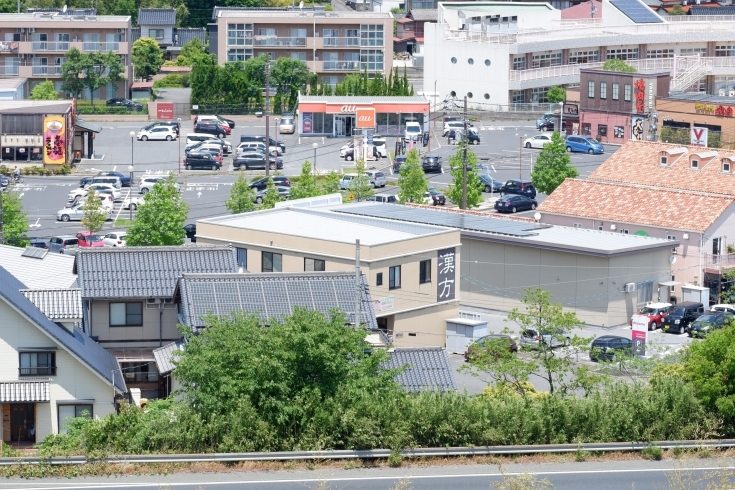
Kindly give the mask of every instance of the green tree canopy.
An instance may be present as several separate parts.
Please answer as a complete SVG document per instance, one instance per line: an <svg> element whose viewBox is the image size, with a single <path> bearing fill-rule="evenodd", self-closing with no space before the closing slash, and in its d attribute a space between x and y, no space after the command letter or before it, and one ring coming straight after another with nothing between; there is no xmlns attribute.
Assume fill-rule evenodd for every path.
<svg viewBox="0 0 735 490"><path fill-rule="evenodd" d="M479 177L477 166L478 161L476 155L468 149L467 154L467 208L477 207L483 200L482 192L485 187ZM462 188L463 149L467 142L463 142L457 146L457 152L450 156L450 170L452 177L447 196L451 201L461 207L463 194Z"/></svg>
<svg viewBox="0 0 735 490"><path fill-rule="evenodd" d="M356 175L350 183L348 191L351 200L357 201L361 201L374 194L374 189L371 183L370 178L366 173L364 158L359 158L356 162Z"/></svg>
<svg viewBox="0 0 735 490"><path fill-rule="evenodd" d="M263 197L260 205L260 209L270 209L274 208L276 203L282 200L277 188L272 178L273 177L269 177L266 188L266 191Z"/></svg>
<svg viewBox="0 0 735 490"><path fill-rule="evenodd" d="M297 182L291 189L291 199L297 199L313 197L325 194L324 189L318 185L316 178L312 171L312 165L307 159L302 165L302 170Z"/></svg>
<svg viewBox="0 0 735 490"><path fill-rule="evenodd" d="M181 66L188 66L192 67L202 63L212 66L213 56L208 53L207 46L203 46L201 42L197 37L182 46L181 52L176 60L176 65Z"/></svg>
<svg viewBox="0 0 735 490"><path fill-rule="evenodd" d="M184 201L173 176L169 176L166 180L155 184L152 189L146 194L144 202L140 205L132 224L129 228L126 242L128 246L151 246L182 245L185 240L185 234L184 227L188 212L188 204Z"/></svg>
<svg viewBox="0 0 735 490"><path fill-rule="evenodd" d="M2 199L3 241L4 244L18 247L27 247L30 243L27 233L29 227L27 214L23 207L21 199L16 193L5 191L0 193L0 198Z"/></svg>
<svg viewBox="0 0 735 490"><path fill-rule="evenodd" d="M163 55L158 43L155 39L148 37L142 37L133 42L132 53L132 63L135 71L135 75L142 79L147 80L154 75L158 73L164 62Z"/></svg>
<svg viewBox="0 0 735 490"><path fill-rule="evenodd" d="M539 153L535 164L531 173L531 180L538 191L548 195L552 193L557 187L563 183L566 178L574 178L580 174L575 167L571 165L571 160L565 146L565 141L559 132L554 132L550 142L543 146Z"/></svg>
<svg viewBox="0 0 735 490"><path fill-rule="evenodd" d="M29 99L34 100L54 100L58 99L58 94L55 89L53 81L47 80L38 84L32 89L30 94Z"/></svg>
<svg viewBox="0 0 735 490"><path fill-rule="evenodd" d="M224 203L227 209L234 214L250 212L255 210L255 192L249 185L241 172L236 180L233 184L230 194L230 198Z"/></svg>
<svg viewBox="0 0 735 490"><path fill-rule="evenodd" d="M63 81L62 88L65 92L71 93L73 97L80 98L85 86L83 78L84 74L85 65L87 58L81 51L74 47L66 53L64 62L61 66L61 77Z"/></svg>
<svg viewBox="0 0 735 490"><path fill-rule="evenodd" d="M566 91L563 87L557 86L552 86L547 93L547 98L548 102L553 103L557 103L566 101Z"/></svg>
<svg viewBox="0 0 735 490"><path fill-rule="evenodd" d="M276 102L277 110L291 110L296 107L299 93L305 92L308 83L315 75L310 72L309 68L304 61L299 60L286 57L280 57L272 64L271 75L271 83L276 86Z"/></svg>
<svg viewBox="0 0 735 490"><path fill-rule="evenodd" d="M423 203L425 194L428 190L428 186L423 169L419 161L418 150L414 148L408 152L406 160L400 167L399 172L398 185L400 189L398 195L400 201L404 203Z"/></svg>
<svg viewBox="0 0 735 490"><path fill-rule="evenodd" d="M103 208L99 195L94 189L90 188L87 196L82 208L84 212L84 215L81 220L82 226L88 231L93 234L99 231L103 228L104 224L107 219L107 213L105 208Z"/></svg>
<svg viewBox="0 0 735 490"><path fill-rule="evenodd" d="M75 97L80 98L85 88L89 90L94 105L94 94L97 89L110 83L116 86L118 82L125 80L123 74L125 70L119 56L111 51L106 53L99 52L81 53L77 48L72 48L66 54L66 58L61 67L61 77L64 81L62 87L64 91L69 92Z"/></svg>
<svg viewBox="0 0 735 490"><path fill-rule="evenodd" d="M638 70L632 66L631 66L626 63L621 59L617 58L613 58L606 61L603 66L603 70L607 71L622 72L635 72Z"/></svg>

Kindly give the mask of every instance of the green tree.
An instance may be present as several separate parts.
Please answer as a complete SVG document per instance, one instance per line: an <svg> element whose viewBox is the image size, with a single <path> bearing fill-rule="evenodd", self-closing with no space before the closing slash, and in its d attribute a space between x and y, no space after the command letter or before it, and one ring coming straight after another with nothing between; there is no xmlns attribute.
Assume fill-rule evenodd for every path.
<svg viewBox="0 0 735 490"><path fill-rule="evenodd" d="M30 94L29 99L34 100L54 100L58 99L58 94L55 89L53 81L47 80L37 85L32 89Z"/></svg>
<svg viewBox="0 0 735 490"><path fill-rule="evenodd" d="M66 53L64 62L61 66L61 77L63 81L62 90L65 92L71 93L74 98L80 98L85 86L83 77L84 73L86 56L76 48L72 48Z"/></svg>
<svg viewBox="0 0 735 490"><path fill-rule="evenodd" d="M686 11L682 8L682 6L677 4L673 6L671 10L669 11L668 15L687 15Z"/></svg>
<svg viewBox="0 0 735 490"><path fill-rule="evenodd" d="M84 215L81 220L82 227L93 234L101 230L103 227L107 218L107 214L106 209L103 208L99 195L95 190L90 188L87 196L82 208L84 212Z"/></svg>
<svg viewBox="0 0 735 490"><path fill-rule="evenodd" d="M241 172L236 180L233 184L230 194L230 198L226 201L225 205L228 210L234 214L250 212L255 210L255 192L249 185Z"/></svg>
<svg viewBox="0 0 735 490"><path fill-rule="evenodd" d="M325 176L322 186L324 190L324 194L332 194L340 192L340 183L341 177L336 171L332 171Z"/></svg>
<svg viewBox="0 0 735 490"><path fill-rule="evenodd" d="M356 161L356 176L351 180L348 192L352 196L352 200L361 201L374 194L374 189L371 183L370 178L365 171L365 162L363 158L361 158Z"/></svg>
<svg viewBox="0 0 735 490"><path fill-rule="evenodd" d="M537 190L547 195L552 193L557 187L563 183L566 178L576 178L579 174L578 170L571 164L571 160L569 154L566 150L565 141L558 132L554 132L550 142L543 146L539 153L535 164L531 173L531 179Z"/></svg>
<svg viewBox="0 0 735 490"><path fill-rule="evenodd" d="M309 82L315 75L310 72L309 68L304 61L287 57L280 57L272 64L271 77L271 83L275 85L277 91L276 95L278 104L281 110L290 110L296 107L299 93L304 93Z"/></svg>
<svg viewBox="0 0 735 490"><path fill-rule="evenodd" d="M291 199L298 199L318 196L325 194L324 189L317 184L316 177L313 175L311 163L307 160L302 165L302 170L298 180L295 186L292 186L290 195Z"/></svg>
<svg viewBox="0 0 735 490"><path fill-rule="evenodd" d="M423 203L425 194L428 189L428 185L424 175L423 169L420 163L417 149L413 149L408 152L406 160L401 166L399 172L398 185L400 189L398 195L399 200L404 203Z"/></svg>
<svg viewBox="0 0 735 490"><path fill-rule="evenodd" d="M128 246L153 246L182 245L185 240L185 232L183 228L188 214L188 205L182 197L174 177L170 175L166 180L155 184L152 189L146 194L144 202L139 207L132 224L129 228L126 242Z"/></svg>
<svg viewBox="0 0 735 490"><path fill-rule="evenodd" d="M202 45L201 41L197 38L195 38L183 45L180 53L176 60L176 65L181 66L194 66L201 63L211 64L212 55L208 54L208 50L207 46Z"/></svg>
<svg viewBox="0 0 735 490"><path fill-rule="evenodd" d="M632 73L638 70L632 66L631 66L626 63L621 59L617 58L613 58L606 61L603 66L603 70L607 71L622 72L628 72Z"/></svg>
<svg viewBox="0 0 735 490"><path fill-rule="evenodd" d="M132 53L132 63L135 71L135 75L146 81L154 75L158 73L164 62L163 55L158 43L155 39L148 37L142 37L133 42Z"/></svg>
<svg viewBox="0 0 735 490"><path fill-rule="evenodd" d="M549 103L555 103L564 102L566 99L566 91L563 87L559 86L553 86L548 90L547 95L547 99Z"/></svg>
<svg viewBox="0 0 735 490"><path fill-rule="evenodd" d="M31 244L26 234L29 228L27 214L23 207L21 199L16 193L6 191L0 192L0 196L2 203L2 229L4 244L19 247L25 247Z"/></svg>
<svg viewBox="0 0 735 490"><path fill-rule="evenodd" d="M117 88L117 82L124 80L123 74L125 69L118 55L111 51L106 53L98 52L88 53L82 55L83 65L83 76L82 83L90 92L92 105L94 105L94 91L111 83Z"/></svg>
<svg viewBox="0 0 735 490"><path fill-rule="evenodd" d="M260 205L260 209L270 209L274 208L276 203L282 200L277 188L271 176L267 184L265 193L263 197Z"/></svg>
<svg viewBox="0 0 735 490"><path fill-rule="evenodd" d="M467 175L466 179L467 185L467 208L477 207L483 200L482 192L484 187L478 173L477 166L477 157L473 152L467 149ZM463 153L467 143L463 141L458 147L457 152L450 156L450 169L452 177L447 196L452 202L462 207Z"/></svg>

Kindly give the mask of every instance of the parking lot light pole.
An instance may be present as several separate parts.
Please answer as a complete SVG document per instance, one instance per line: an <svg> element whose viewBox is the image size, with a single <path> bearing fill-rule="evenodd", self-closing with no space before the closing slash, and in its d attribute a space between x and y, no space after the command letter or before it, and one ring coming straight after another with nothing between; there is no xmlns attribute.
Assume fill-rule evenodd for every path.
<svg viewBox="0 0 735 490"><path fill-rule="evenodd" d="M180 176L181 172L181 140L180 136L181 124L181 118L178 118L178 130L177 134L178 146L178 173Z"/></svg>
<svg viewBox="0 0 735 490"><path fill-rule="evenodd" d="M318 144L319 143L315 142L312 144L314 151L314 162L313 167L314 175L316 176L318 175L317 168L317 152Z"/></svg>
<svg viewBox="0 0 735 490"><path fill-rule="evenodd" d="M131 222L133 218L132 213L132 188L134 176L134 166L131 164L128 168L130 175L130 183L129 197L128 195L129 201L129 218Z"/></svg>
<svg viewBox="0 0 735 490"><path fill-rule="evenodd" d="M525 135L516 134L517 137L519 137L519 179L523 180L522 179L522 157L523 143L523 139L527 137L526 133Z"/></svg>

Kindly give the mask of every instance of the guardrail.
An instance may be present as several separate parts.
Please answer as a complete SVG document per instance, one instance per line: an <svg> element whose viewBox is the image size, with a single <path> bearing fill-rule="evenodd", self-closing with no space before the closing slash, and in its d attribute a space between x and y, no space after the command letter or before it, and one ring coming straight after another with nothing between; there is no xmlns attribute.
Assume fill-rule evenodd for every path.
<svg viewBox="0 0 735 490"><path fill-rule="evenodd" d="M374 450L342 450L320 451L272 452L223 453L181 455L173 454L147 455L118 455L92 460L83 456L63 457L45 459L36 457L18 458L0 458L0 466L41 464L58 465L84 464L92 461L97 462L102 461L113 464L128 463L181 463L214 462L272 461L363 459L385 459L391 455L392 449L376 449ZM624 451L635 452L653 446L663 449L711 449L735 447L735 439L703 441L669 441L571 444L470 447L405 449L401 451L401 456L409 458L467 456L570 453L578 451L589 451L607 452Z"/></svg>

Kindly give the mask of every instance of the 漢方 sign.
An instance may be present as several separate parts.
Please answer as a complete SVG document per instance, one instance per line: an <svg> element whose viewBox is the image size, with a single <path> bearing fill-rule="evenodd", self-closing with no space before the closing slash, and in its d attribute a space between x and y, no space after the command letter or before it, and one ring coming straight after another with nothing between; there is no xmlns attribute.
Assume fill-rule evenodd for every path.
<svg viewBox="0 0 735 490"><path fill-rule="evenodd" d="M437 302L449 301L455 299L456 280L455 269L457 264L455 259L456 255L455 248L442 249L437 252L438 256L437 267Z"/></svg>

